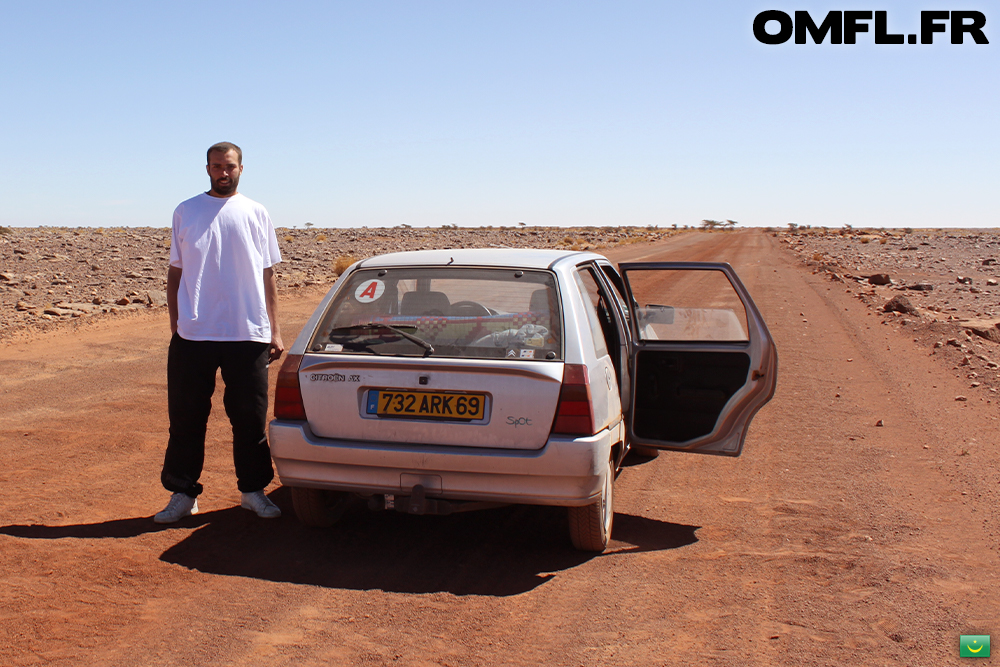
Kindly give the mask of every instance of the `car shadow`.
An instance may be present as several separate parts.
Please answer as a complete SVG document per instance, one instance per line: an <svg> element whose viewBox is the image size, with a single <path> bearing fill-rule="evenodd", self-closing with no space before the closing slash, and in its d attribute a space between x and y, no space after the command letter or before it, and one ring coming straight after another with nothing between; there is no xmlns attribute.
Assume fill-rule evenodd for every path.
<svg viewBox="0 0 1000 667"><path fill-rule="evenodd" d="M633 449L629 451L621 463L621 468L631 467L646 464L657 460L658 456L642 456Z"/></svg>
<svg viewBox="0 0 1000 667"><path fill-rule="evenodd" d="M597 557L612 558L618 554L673 549L697 542L696 527L616 513L613 542L604 555L576 552L569 543L565 508L515 506L444 516L417 516L386 512L371 512L360 502L353 504L332 529L308 529L295 519L287 489L278 489L270 496L286 512L280 519L264 521L237 507L192 516L170 526L157 525L148 517L64 526L0 526L0 534L31 539L125 539L179 527L198 528L162 553L161 560L202 572L332 588L410 593L448 592L457 595L512 596L532 590L563 572Z"/></svg>

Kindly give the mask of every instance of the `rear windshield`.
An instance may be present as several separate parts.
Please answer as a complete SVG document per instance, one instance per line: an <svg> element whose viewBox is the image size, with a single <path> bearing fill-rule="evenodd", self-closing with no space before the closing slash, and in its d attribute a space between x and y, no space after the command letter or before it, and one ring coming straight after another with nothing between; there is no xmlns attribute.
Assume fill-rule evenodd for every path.
<svg viewBox="0 0 1000 667"><path fill-rule="evenodd" d="M361 270L352 273L339 288L310 346L312 352L344 354L422 356L503 359L562 360L561 322L554 274L545 271L435 267Z"/></svg>

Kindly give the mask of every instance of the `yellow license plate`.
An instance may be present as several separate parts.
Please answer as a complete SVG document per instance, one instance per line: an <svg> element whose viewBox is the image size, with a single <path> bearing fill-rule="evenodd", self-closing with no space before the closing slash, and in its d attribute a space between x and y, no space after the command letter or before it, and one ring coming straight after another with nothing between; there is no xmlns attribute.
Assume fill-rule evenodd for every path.
<svg viewBox="0 0 1000 667"><path fill-rule="evenodd" d="M456 393L382 390L368 390L367 413L380 416L426 418L461 420L479 420L485 417L486 395L482 393Z"/></svg>

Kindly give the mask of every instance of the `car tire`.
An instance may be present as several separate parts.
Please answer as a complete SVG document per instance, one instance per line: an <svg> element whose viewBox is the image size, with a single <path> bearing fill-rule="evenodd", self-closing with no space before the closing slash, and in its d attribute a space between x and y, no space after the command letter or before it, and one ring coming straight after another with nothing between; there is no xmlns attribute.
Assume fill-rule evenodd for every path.
<svg viewBox="0 0 1000 667"><path fill-rule="evenodd" d="M580 507L568 507L568 513L570 538L575 548L582 551L595 552L603 552L609 543L612 530L614 514L613 503L613 491L615 475L615 464L613 457L608 460L605 482L602 488L600 498L592 504Z"/></svg>
<svg viewBox="0 0 1000 667"><path fill-rule="evenodd" d="M291 487L291 492L294 510L299 521L306 526L315 527L328 527L333 525L343 513L349 500L349 494L321 489Z"/></svg>

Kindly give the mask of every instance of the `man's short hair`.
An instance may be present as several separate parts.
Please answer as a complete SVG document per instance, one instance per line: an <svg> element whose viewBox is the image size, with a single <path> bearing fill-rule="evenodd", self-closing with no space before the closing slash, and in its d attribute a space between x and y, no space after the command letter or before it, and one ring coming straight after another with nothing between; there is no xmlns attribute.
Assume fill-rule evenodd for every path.
<svg viewBox="0 0 1000 667"><path fill-rule="evenodd" d="M231 150L236 152L238 159L238 164L242 165L242 151L236 144L229 142L219 142L208 148L206 156L207 163L210 163L210 159L211 153L217 151L225 153Z"/></svg>

